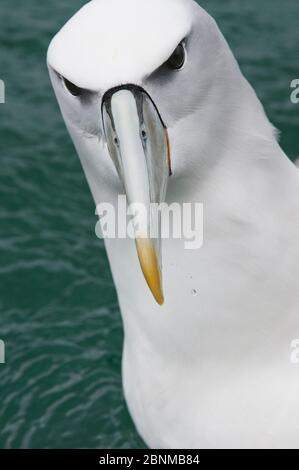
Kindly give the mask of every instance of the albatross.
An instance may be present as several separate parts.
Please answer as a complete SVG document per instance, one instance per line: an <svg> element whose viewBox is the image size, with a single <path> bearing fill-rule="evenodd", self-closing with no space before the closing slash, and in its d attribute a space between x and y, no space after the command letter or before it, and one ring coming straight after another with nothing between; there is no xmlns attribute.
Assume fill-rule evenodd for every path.
<svg viewBox="0 0 299 470"><path fill-rule="evenodd" d="M128 407L138 431L150 448L282 448L299 447L299 366L294 360L292 347L299 334L299 171L279 146L277 135L254 91L242 73L227 43L213 18L192 0L92 0L71 18L52 40L48 49L47 62L52 83L65 122L83 166L95 203L108 202L116 207L118 196L126 192L128 203L141 202L148 207L150 203L202 203L204 208L204 243L200 250L186 250L181 240L173 238L162 240L143 237L104 240L118 297L124 327L123 366L123 388Z"/></svg>

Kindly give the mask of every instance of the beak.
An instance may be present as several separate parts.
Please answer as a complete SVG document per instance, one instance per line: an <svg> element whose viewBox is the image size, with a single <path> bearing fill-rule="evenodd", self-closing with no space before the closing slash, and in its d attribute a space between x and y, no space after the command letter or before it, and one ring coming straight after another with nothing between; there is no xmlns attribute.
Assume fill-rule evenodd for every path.
<svg viewBox="0 0 299 470"><path fill-rule="evenodd" d="M162 305L164 301L162 282L161 243L161 218L156 206L165 200L167 181L170 173L169 144L166 128L155 105L150 97L142 88L132 85L111 89L103 96L102 111L103 125L109 152L126 192L127 200L130 207L140 207L134 213L134 231L136 247L140 265L146 281L157 303Z"/></svg>

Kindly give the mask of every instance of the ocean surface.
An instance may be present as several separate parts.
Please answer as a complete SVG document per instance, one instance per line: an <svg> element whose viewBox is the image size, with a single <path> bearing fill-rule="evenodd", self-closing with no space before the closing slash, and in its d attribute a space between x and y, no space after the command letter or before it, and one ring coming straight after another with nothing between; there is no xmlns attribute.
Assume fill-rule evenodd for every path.
<svg viewBox="0 0 299 470"><path fill-rule="evenodd" d="M0 338L6 343L6 364L0 364L0 448L137 448L146 447L135 431L123 398L121 379L122 326L115 292L102 242L94 234L95 219L93 202L78 159L65 128L49 82L45 61L47 46L52 36L84 2L80 0L22 1L0 0L0 78L6 83L6 104L0 104ZM243 71L258 93L272 122L281 132L281 145L292 160L299 155L299 107L290 102L290 81L299 77L298 30L299 0L250 0L204 0L200 3L215 17L238 59Z"/></svg>

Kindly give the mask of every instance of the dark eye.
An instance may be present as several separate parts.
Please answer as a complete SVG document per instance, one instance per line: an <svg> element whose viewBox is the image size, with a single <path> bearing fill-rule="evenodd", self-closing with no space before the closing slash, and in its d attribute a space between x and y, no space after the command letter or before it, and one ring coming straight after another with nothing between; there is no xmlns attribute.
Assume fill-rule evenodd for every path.
<svg viewBox="0 0 299 470"><path fill-rule="evenodd" d="M183 43L180 43L176 48L170 57L167 62L167 65L171 68L175 70L178 70L182 68L185 62L185 48Z"/></svg>
<svg viewBox="0 0 299 470"><path fill-rule="evenodd" d="M64 78L64 83L69 92L74 96L79 96L83 93L83 89L78 87L74 84L68 80Z"/></svg>

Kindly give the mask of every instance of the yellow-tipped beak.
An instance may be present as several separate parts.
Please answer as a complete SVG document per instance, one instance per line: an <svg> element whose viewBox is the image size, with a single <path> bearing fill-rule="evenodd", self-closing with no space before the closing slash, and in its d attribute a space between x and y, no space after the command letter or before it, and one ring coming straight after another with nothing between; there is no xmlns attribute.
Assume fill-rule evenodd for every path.
<svg viewBox="0 0 299 470"><path fill-rule="evenodd" d="M146 281L154 297L158 304L161 305L164 303L164 298L162 286L162 278L159 263L158 257L153 243L150 239L146 238L136 238L136 244L137 252L141 268L144 275Z"/></svg>
<svg viewBox="0 0 299 470"><path fill-rule="evenodd" d="M139 204L144 210L138 211L134 220L135 241L141 268L148 286L158 304L162 305L164 301L162 288L161 259L161 218L157 212L152 210L152 204L158 205L165 200L168 177L171 173L170 162L169 142L167 132L156 107L149 95L142 89L134 85L128 85L109 90L103 98L102 111L103 123L108 149L124 187L129 205ZM157 228L155 237L152 231Z"/></svg>

